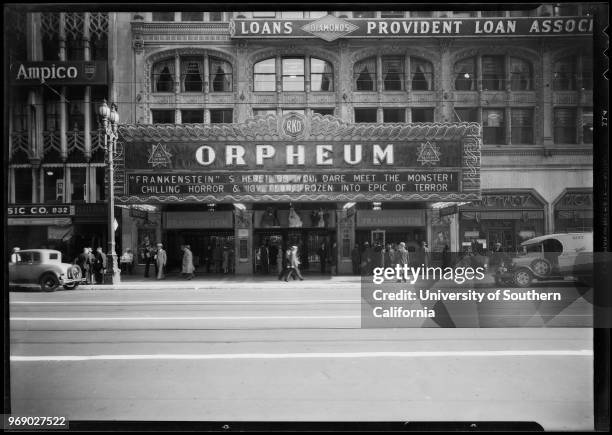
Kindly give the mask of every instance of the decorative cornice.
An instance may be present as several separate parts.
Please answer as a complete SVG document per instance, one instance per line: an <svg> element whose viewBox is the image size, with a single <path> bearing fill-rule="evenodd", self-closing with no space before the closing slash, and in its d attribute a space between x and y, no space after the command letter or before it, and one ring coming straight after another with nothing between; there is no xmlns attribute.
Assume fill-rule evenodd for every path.
<svg viewBox="0 0 612 435"><path fill-rule="evenodd" d="M185 33L192 34L214 34L229 35L229 23L225 22L217 23L208 22L204 23L168 22L161 23L157 22L153 23L147 22L133 21L131 24L133 33L149 34L181 34Z"/></svg>

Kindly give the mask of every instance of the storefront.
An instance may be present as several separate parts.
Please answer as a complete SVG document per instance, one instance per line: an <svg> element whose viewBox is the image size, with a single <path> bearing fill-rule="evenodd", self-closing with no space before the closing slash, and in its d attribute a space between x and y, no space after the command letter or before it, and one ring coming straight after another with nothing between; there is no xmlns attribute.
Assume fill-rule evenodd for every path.
<svg viewBox="0 0 612 435"><path fill-rule="evenodd" d="M154 207L160 221L148 221L148 238L165 244L172 262L179 264L180 244L190 244L200 266L211 247L222 245L233 265L226 271L241 274L277 270L278 253L288 246L298 245L303 270L321 270L319 248L325 244L330 254L337 251L340 273L350 273L350 252L356 241L406 242L412 247L428 236L428 209L435 201L466 201L480 199L480 127L476 124L433 124L425 126L400 123L380 127L366 124L349 124L335 117L291 113L281 116L256 117L242 124L204 125L127 125L120 129L120 157L116 162L115 194L117 203ZM143 218L134 218L139 224L125 225L121 233L125 246L139 246L144 235L134 235ZM268 250L268 269L261 253Z"/></svg>
<svg viewBox="0 0 612 435"><path fill-rule="evenodd" d="M586 189L566 189L558 199L553 203L554 215L554 232L582 232L593 231L593 195L592 190Z"/></svg>

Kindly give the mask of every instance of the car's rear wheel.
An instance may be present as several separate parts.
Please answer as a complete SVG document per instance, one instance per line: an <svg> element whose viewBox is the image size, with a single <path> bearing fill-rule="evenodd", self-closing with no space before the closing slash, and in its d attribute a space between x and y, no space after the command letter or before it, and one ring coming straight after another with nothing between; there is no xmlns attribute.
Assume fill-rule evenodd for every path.
<svg viewBox="0 0 612 435"><path fill-rule="evenodd" d="M530 271L526 269L520 269L514 273L513 280L514 284L518 287L526 287L530 285L533 279L532 275Z"/></svg>
<svg viewBox="0 0 612 435"><path fill-rule="evenodd" d="M55 275L51 274L46 274L44 275L43 275L40 281L40 286L42 291L48 292L52 292L56 290L59 285L59 281L57 277Z"/></svg>
<svg viewBox="0 0 612 435"><path fill-rule="evenodd" d="M544 259L539 259L532 262L531 267L535 274L542 277L548 276L551 272L552 271L552 267L550 263L546 260Z"/></svg>

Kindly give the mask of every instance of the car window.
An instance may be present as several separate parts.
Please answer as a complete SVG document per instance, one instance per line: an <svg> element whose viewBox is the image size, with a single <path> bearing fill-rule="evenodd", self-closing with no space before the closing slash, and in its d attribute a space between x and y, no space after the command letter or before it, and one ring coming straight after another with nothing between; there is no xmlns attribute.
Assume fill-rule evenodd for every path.
<svg viewBox="0 0 612 435"><path fill-rule="evenodd" d="M56 253L50 253L49 255L49 259L52 260L57 260L59 259L59 255Z"/></svg>
<svg viewBox="0 0 612 435"><path fill-rule="evenodd" d="M33 258L32 252L20 252L19 255L18 259L18 263L28 263L32 262Z"/></svg>

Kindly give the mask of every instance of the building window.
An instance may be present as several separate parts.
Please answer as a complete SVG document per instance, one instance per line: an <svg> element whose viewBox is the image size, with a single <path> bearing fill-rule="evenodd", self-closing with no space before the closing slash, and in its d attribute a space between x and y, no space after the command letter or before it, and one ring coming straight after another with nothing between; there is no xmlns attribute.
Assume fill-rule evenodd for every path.
<svg viewBox="0 0 612 435"><path fill-rule="evenodd" d="M210 112L211 123L233 123L233 109L211 109Z"/></svg>
<svg viewBox="0 0 612 435"><path fill-rule="evenodd" d="M20 132L27 131L28 125L27 118L28 120L27 112L30 105L18 103L12 106L12 111L13 117L12 132Z"/></svg>
<svg viewBox="0 0 612 435"><path fill-rule="evenodd" d="M152 20L155 21L174 21L175 16L174 12L153 12L152 16Z"/></svg>
<svg viewBox="0 0 612 435"><path fill-rule="evenodd" d="M296 109L284 109L282 110L282 114L283 116L290 113L297 113L303 115L305 115L305 109L300 109L294 108Z"/></svg>
<svg viewBox="0 0 612 435"><path fill-rule="evenodd" d="M505 70L504 66L505 60L504 56L482 56L482 74L483 90L489 91L505 90Z"/></svg>
<svg viewBox="0 0 612 435"><path fill-rule="evenodd" d="M483 109L483 143L488 145L491 144L505 144L505 138L504 109Z"/></svg>
<svg viewBox="0 0 612 435"><path fill-rule="evenodd" d="M334 108L313 108L311 110L313 114L319 114L325 116L325 115L329 115L333 116L334 114Z"/></svg>
<svg viewBox="0 0 612 435"><path fill-rule="evenodd" d="M476 66L476 60L475 56L470 58L464 59L456 63L454 67L455 81L455 89L459 91L471 91L476 90L476 82L475 78Z"/></svg>
<svg viewBox="0 0 612 435"><path fill-rule="evenodd" d="M79 101L71 98L70 94L68 97L69 102L68 105L68 123L67 130L73 130L84 131L84 118L83 107L84 101Z"/></svg>
<svg viewBox="0 0 612 435"><path fill-rule="evenodd" d="M593 144L593 113L592 109L590 110L583 110L582 119L582 142L585 144Z"/></svg>
<svg viewBox="0 0 612 435"><path fill-rule="evenodd" d="M64 177L64 172L63 168L52 167L54 168L43 168L44 188L44 203L54 203L63 202L65 194Z"/></svg>
<svg viewBox="0 0 612 435"><path fill-rule="evenodd" d="M309 18L320 18L325 16L328 15L327 12L323 11L310 11L309 14Z"/></svg>
<svg viewBox="0 0 612 435"><path fill-rule="evenodd" d="M417 91L427 91L433 89L433 65L429 62L423 59L417 58L410 58L411 78L411 89Z"/></svg>
<svg viewBox="0 0 612 435"><path fill-rule="evenodd" d="M56 100L45 98L45 131L57 131L60 129L59 106L60 102Z"/></svg>
<svg viewBox="0 0 612 435"><path fill-rule="evenodd" d="M90 55L92 60L108 60L108 39L105 37L99 37L96 35L92 35L90 41Z"/></svg>
<svg viewBox="0 0 612 435"><path fill-rule="evenodd" d="M557 144L572 144L576 143L576 108L556 108L554 111L554 142Z"/></svg>
<svg viewBox="0 0 612 435"><path fill-rule="evenodd" d="M304 12L300 11L282 11L281 14L281 19L300 19L304 18Z"/></svg>
<svg viewBox="0 0 612 435"><path fill-rule="evenodd" d="M65 44L66 42L66 54L67 60L74 61L79 61L84 60L84 41L80 38L73 38L71 37L66 39Z"/></svg>
<svg viewBox="0 0 612 435"><path fill-rule="evenodd" d="M411 11L409 14L411 18L429 18L433 17L433 12L431 11Z"/></svg>
<svg viewBox="0 0 612 435"><path fill-rule="evenodd" d="M181 21L203 21L203 12L182 12L181 15Z"/></svg>
<svg viewBox="0 0 612 435"><path fill-rule="evenodd" d="M528 17L532 16L532 12L528 10L516 10L512 11L509 11L509 16L512 17Z"/></svg>
<svg viewBox="0 0 612 435"><path fill-rule="evenodd" d="M531 63L522 59L510 57L510 82L512 91L523 91L532 90L533 78L533 74L531 66Z"/></svg>
<svg viewBox="0 0 612 435"><path fill-rule="evenodd" d="M311 62L310 69L311 91L315 92L322 91L330 92L333 91L333 66L327 61L315 58L311 58L310 61Z"/></svg>
<svg viewBox="0 0 612 435"><path fill-rule="evenodd" d="M577 16L578 14L578 6L574 4L570 4L558 3L554 5L554 15L557 16Z"/></svg>
<svg viewBox="0 0 612 435"><path fill-rule="evenodd" d="M454 108L454 112L458 122L478 122L478 108Z"/></svg>
<svg viewBox="0 0 612 435"><path fill-rule="evenodd" d="M153 75L152 79L155 92L174 92L175 68L174 59L169 59L164 61L156 63L153 68Z"/></svg>
<svg viewBox="0 0 612 435"><path fill-rule="evenodd" d="M29 168L18 168L14 170L14 181L15 203L32 203L32 170Z"/></svg>
<svg viewBox="0 0 612 435"><path fill-rule="evenodd" d="M253 12L252 14L253 18L275 18L275 12L263 11L259 11L257 12Z"/></svg>
<svg viewBox="0 0 612 435"><path fill-rule="evenodd" d="M231 92L233 87L232 86L233 80L232 67L230 63L216 58L211 57L210 59L209 72L210 76L211 92Z"/></svg>
<svg viewBox="0 0 612 435"><path fill-rule="evenodd" d="M181 87L183 92L203 92L203 62L202 58L194 57L182 57L180 65L181 69Z"/></svg>
<svg viewBox="0 0 612 435"><path fill-rule="evenodd" d="M152 124L175 124L175 110L152 110Z"/></svg>
<svg viewBox="0 0 612 435"><path fill-rule="evenodd" d="M452 13L453 17L460 18L470 18L475 17L475 12L469 11L453 11Z"/></svg>
<svg viewBox="0 0 612 435"><path fill-rule="evenodd" d="M377 122L377 108L355 108L354 111L355 123L372 123Z"/></svg>
<svg viewBox="0 0 612 435"><path fill-rule="evenodd" d="M434 122L434 108L411 108L411 116L412 122Z"/></svg>
<svg viewBox="0 0 612 435"><path fill-rule="evenodd" d="M259 62L254 65L254 92L276 91L275 74L275 58L271 58Z"/></svg>
<svg viewBox="0 0 612 435"><path fill-rule="evenodd" d="M553 64L553 90L558 90L562 91L567 90L576 90L576 59L573 55L559 60Z"/></svg>
<svg viewBox="0 0 612 435"><path fill-rule="evenodd" d="M361 61L355 64L354 71L355 89L358 91L376 91L376 58L372 57Z"/></svg>
<svg viewBox="0 0 612 435"><path fill-rule="evenodd" d="M87 200L87 179L86 174L87 172L85 167L71 167L70 170L71 194L71 202L81 202Z"/></svg>
<svg viewBox="0 0 612 435"><path fill-rule="evenodd" d="M353 18L375 18L375 12L371 11L361 11L357 12L353 12Z"/></svg>
<svg viewBox="0 0 612 435"><path fill-rule="evenodd" d="M405 12L401 11L384 11L386 12L381 12L381 18L404 18L405 14Z"/></svg>
<svg viewBox="0 0 612 435"><path fill-rule="evenodd" d="M304 58L282 58L282 91L304 91L305 78L304 77Z"/></svg>
<svg viewBox="0 0 612 435"><path fill-rule="evenodd" d="M276 109L268 109L264 108L262 109L253 109L253 116L259 116L276 115Z"/></svg>
<svg viewBox="0 0 612 435"><path fill-rule="evenodd" d="M403 58L400 56L384 56L382 59L382 68L383 90L388 91L399 91L404 89Z"/></svg>
<svg viewBox="0 0 612 435"><path fill-rule="evenodd" d="M526 109L513 109L511 111L511 144L534 144L533 119L533 109L530 108Z"/></svg>
<svg viewBox="0 0 612 435"><path fill-rule="evenodd" d="M387 123L388 122L405 122L405 108L383 108L383 122Z"/></svg>
<svg viewBox="0 0 612 435"><path fill-rule="evenodd" d="M214 22L218 22L223 21L223 12L210 12L209 15L209 21Z"/></svg>
<svg viewBox="0 0 612 435"><path fill-rule="evenodd" d="M181 110L181 122L184 124L199 124L204 122L204 110Z"/></svg>
<svg viewBox="0 0 612 435"><path fill-rule="evenodd" d="M481 11L481 17L505 17L505 11L495 10L491 10L493 11Z"/></svg>

